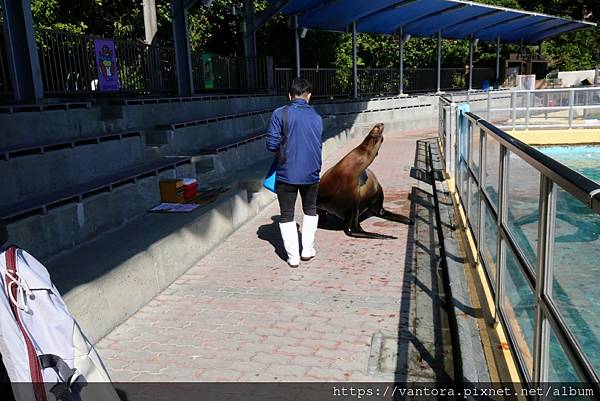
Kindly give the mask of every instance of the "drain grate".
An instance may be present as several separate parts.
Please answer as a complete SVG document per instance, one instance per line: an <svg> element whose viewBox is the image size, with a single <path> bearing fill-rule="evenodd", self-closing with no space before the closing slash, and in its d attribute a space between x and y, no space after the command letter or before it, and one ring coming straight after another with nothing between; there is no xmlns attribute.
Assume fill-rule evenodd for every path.
<svg viewBox="0 0 600 401"><path fill-rule="evenodd" d="M367 370L368 375L389 374L396 374L398 367L398 358L399 354L398 347L398 336L386 335L381 332L377 332L373 334L371 341L371 346Z"/></svg>

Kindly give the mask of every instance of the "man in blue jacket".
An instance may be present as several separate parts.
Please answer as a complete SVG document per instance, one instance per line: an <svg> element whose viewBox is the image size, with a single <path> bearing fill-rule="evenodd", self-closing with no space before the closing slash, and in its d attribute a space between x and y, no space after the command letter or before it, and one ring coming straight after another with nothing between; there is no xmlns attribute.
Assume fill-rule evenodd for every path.
<svg viewBox="0 0 600 401"><path fill-rule="evenodd" d="M301 260L307 261L315 257L314 241L318 223L316 205L322 160L321 154L322 144L323 122L318 113L308 104L311 97L311 87L307 80L297 78L293 80L289 93L290 104L275 110L271 117L267 133L266 145L268 150L277 152L278 162L275 186L281 213L279 226L287 255L287 262L292 267L297 267ZM302 225L302 252L300 256L298 234L294 216L294 210L298 192L301 196L304 215Z"/></svg>

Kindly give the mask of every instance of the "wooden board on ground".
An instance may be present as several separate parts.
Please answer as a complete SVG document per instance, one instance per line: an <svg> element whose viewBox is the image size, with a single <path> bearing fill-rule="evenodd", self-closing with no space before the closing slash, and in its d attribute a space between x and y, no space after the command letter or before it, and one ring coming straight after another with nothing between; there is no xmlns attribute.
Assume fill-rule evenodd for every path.
<svg viewBox="0 0 600 401"><path fill-rule="evenodd" d="M148 210L153 213L187 213L191 212L197 208L212 203L217 199L219 195L227 191L229 189L221 187L217 189L199 192L197 196L182 203L162 203Z"/></svg>

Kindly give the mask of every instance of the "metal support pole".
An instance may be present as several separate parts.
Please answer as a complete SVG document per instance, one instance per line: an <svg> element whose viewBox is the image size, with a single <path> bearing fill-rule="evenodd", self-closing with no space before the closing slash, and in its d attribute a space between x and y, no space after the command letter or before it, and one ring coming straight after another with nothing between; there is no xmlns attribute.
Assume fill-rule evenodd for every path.
<svg viewBox="0 0 600 401"><path fill-rule="evenodd" d="M526 106L525 125L525 129L528 129L529 122L530 116L531 91L527 91L529 92L526 92Z"/></svg>
<svg viewBox="0 0 600 401"><path fill-rule="evenodd" d="M441 31L438 31L437 46L437 93L441 93L441 63L442 47L441 49L442 44L441 42L442 38Z"/></svg>
<svg viewBox="0 0 600 401"><path fill-rule="evenodd" d="M511 111L512 129L515 130L516 128L516 117L517 99L517 95L516 91L513 90L511 94Z"/></svg>
<svg viewBox="0 0 600 401"><path fill-rule="evenodd" d="M520 41L520 45L519 50L520 54L523 54L524 50L524 42L522 38ZM524 72L520 72L523 74L524 74Z"/></svg>
<svg viewBox="0 0 600 401"><path fill-rule="evenodd" d="M180 96L191 96L194 92L192 65L188 31L188 15L184 0L172 0L171 5L173 20L173 33L176 61L176 66L178 86L178 92Z"/></svg>
<svg viewBox="0 0 600 401"><path fill-rule="evenodd" d="M501 51L500 37L497 37L496 46L496 81L498 88L500 85L500 49Z"/></svg>
<svg viewBox="0 0 600 401"><path fill-rule="evenodd" d="M35 40L30 0L0 0L3 15L4 35L8 65L11 81L13 94L15 101L35 101L44 97L37 45Z"/></svg>
<svg viewBox="0 0 600 401"><path fill-rule="evenodd" d="M244 0L244 13L243 28L242 30L244 41L245 69L246 73L246 82L248 89L256 88L257 62L256 39L254 24L254 4L252 0Z"/></svg>
<svg viewBox="0 0 600 401"><path fill-rule="evenodd" d="M353 51L352 55L353 59L353 98L358 98L358 88L357 65L357 41L356 22L352 22L352 43Z"/></svg>
<svg viewBox="0 0 600 401"><path fill-rule="evenodd" d="M557 188L550 179L542 175L540 182L540 196L539 203L540 217L538 225L539 238L538 247L538 256L536 270L536 305L535 332L533 354L533 382L540 383L548 381L549 346L550 328L542 309L543 296L551 294L553 281L552 276L554 238L555 226Z"/></svg>
<svg viewBox="0 0 600 401"><path fill-rule="evenodd" d="M573 108L575 100L575 92L572 88L569 92L569 100L568 121L568 129L572 128L574 115L574 110Z"/></svg>
<svg viewBox="0 0 600 401"><path fill-rule="evenodd" d="M295 46L296 64L295 73L296 77L300 77L301 71L301 65L300 42L300 35L298 21L298 16L294 14L294 20Z"/></svg>
<svg viewBox="0 0 600 401"><path fill-rule="evenodd" d="M400 79L399 86L399 94L403 96L404 83L403 79L404 61L404 42L403 33L404 31L402 26L399 31L399 40L400 56L399 75Z"/></svg>
<svg viewBox="0 0 600 401"><path fill-rule="evenodd" d="M447 146L450 148L448 157L450 160L450 165L448 170L451 176L456 177L456 158L458 142L457 141L457 106L453 101L450 105L450 142Z"/></svg>
<svg viewBox="0 0 600 401"><path fill-rule="evenodd" d="M469 46L469 74L468 81L469 79L468 86L468 91L472 91L473 90L472 86L473 76L473 65L474 45L474 39L472 35L471 36Z"/></svg>

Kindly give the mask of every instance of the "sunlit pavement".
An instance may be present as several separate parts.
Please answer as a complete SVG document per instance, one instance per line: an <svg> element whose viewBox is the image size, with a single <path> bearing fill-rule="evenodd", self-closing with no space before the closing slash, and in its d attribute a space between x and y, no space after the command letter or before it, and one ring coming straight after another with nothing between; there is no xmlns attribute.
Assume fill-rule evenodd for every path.
<svg viewBox="0 0 600 401"><path fill-rule="evenodd" d="M295 269L289 268L282 258L283 249L277 226L278 206L275 202L236 232L164 291L101 341L97 347L114 381L390 381L420 369L424 372L422 380L429 379L437 361L409 360L408 349L399 347L396 366L368 363L374 333L381 333L388 343L401 343L401 337L415 333L408 306L414 297L414 287L410 272L414 261L414 236L409 226L374 218L364 221L365 230L397 236L395 240L352 239L340 231L319 229L317 233L317 257ZM382 183L386 197L385 205L389 210L406 215L411 211L409 196L417 181L408 175L414 163L416 140L433 135L424 132L386 133L383 146L371 168ZM326 160L324 168L329 167L361 141L357 138ZM433 314L418 317L424 325L435 326ZM295 220L301 224L301 212L299 208Z"/></svg>

